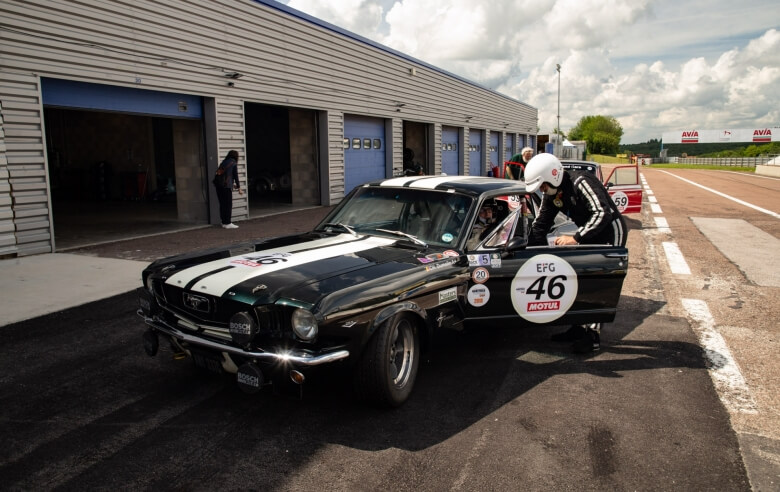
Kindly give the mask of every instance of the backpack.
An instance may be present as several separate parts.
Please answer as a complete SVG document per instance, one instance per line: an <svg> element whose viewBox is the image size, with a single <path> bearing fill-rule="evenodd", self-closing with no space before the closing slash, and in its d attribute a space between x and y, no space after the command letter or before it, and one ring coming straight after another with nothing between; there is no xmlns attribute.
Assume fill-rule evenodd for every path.
<svg viewBox="0 0 780 492"><path fill-rule="evenodd" d="M228 184L228 179L229 175L226 171L230 169L236 163L234 162L224 167L221 164L216 171L212 183L218 188L227 188L229 183Z"/></svg>

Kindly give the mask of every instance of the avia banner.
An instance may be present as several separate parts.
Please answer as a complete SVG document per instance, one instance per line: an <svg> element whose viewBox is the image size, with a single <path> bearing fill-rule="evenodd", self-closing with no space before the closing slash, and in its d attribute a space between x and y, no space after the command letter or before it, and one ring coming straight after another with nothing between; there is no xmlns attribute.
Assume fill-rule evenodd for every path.
<svg viewBox="0 0 780 492"><path fill-rule="evenodd" d="M741 142L747 142L759 144L780 141L780 128L756 128L752 129L701 130L684 130L672 132L665 132L661 135L663 144L708 143Z"/></svg>

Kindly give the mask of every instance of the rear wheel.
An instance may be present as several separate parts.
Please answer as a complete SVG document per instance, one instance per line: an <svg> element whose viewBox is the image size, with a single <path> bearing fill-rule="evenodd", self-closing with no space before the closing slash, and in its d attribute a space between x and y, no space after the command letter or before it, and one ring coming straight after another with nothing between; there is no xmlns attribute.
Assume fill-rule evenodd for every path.
<svg viewBox="0 0 780 492"><path fill-rule="evenodd" d="M402 313L392 317L380 326L369 341L355 370L355 390L359 397L381 406L397 407L405 402L412 390L415 381L419 363L419 339L416 321L411 315Z"/></svg>

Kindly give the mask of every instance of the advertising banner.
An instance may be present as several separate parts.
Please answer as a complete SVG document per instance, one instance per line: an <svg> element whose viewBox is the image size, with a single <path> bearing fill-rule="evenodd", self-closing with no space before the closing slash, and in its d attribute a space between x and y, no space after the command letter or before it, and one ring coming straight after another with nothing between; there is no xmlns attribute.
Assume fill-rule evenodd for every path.
<svg viewBox="0 0 780 492"><path fill-rule="evenodd" d="M755 128L751 129L698 130L695 129L670 132L663 132L662 139L663 144L698 143L712 143L745 142L758 144L769 143L775 141L780 141L780 128Z"/></svg>

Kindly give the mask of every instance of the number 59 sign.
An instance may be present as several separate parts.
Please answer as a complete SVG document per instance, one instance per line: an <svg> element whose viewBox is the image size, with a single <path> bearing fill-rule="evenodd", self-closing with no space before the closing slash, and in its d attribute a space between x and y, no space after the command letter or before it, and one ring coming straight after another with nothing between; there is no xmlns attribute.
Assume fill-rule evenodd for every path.
<svg viewBox="0 0 780 492"><path fill-rule="evenodd" d="M562 258L547 254L542 254L529 259L517 272L511 284L511 298L515 310L522 318L535 323L546 323L557 319L565 314L572 305L577 295L578 287L578 282L576 273L572 266Z"/></svg>

